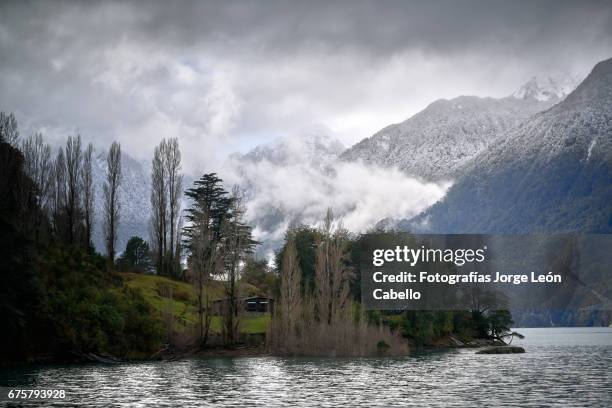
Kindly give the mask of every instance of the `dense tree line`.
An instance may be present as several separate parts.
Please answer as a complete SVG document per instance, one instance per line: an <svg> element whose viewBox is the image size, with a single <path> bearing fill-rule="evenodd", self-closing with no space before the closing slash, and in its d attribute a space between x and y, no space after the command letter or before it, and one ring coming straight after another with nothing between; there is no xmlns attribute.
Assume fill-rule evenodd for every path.
<svg viewBox="0 0 612 408"><path fill-rule="evenodd" d="M319 228L301 225L290 228L283 246L276 255L276 262L280 283L276 290L279 301L272 334L276 339L272 338L273 346L278 351L293 354L318 354L313 348L322 339L309 337L306 343L300 340L306 327L310 327L308 334L316 333L312 322L322 325L333 322L340 324L335 318L343 306L351 303L356 306L361 299L360 276L360 235L351 235L341 229L332 234L328 216ZM444 338L453 335L467 341L475 338L502 339L519 334L511 332L512 316L507 310L494 310L489 307L486 294L480 294L479 300L472 310L446 311L400 311L370 312L366 314L369 324L383 325L400 334L417 347L431 345ZM363 352L348 349L349 354ZM326 332L333 332L331 326ZM353 316L358 322L359 316Z"/></svg>
<svg viewBox="0 0 612 408"><path fill-rule="evenodd" d="M108 337L128 326L114 324L131 313L128 304L148 311L137 292L126 290L113 270L153 272L176 279L190 280L193 284L199 321L198 343L205 345L211 330L212 313L210 287L213 280L223 284L222 323L221 334L226 344L235 344L239 339L242 308L242 284L252 276L263 279L270 290L274 285L275 279L265 266L258 264L251 255L256 243L252 237L251 229L246 223L243 199L239 190L226 191L220 178L213 174L206 174L184 193L193 205L185 212L187 223L183 227L181 155L177 139L162 140L153 153L151 179L151 245L139 237L132 237L115 264L117 233L120 221L122 169L120 144L113 142L106 156L106 172L100 187L94 184L94 151L92 143L83 148L81 135L70 136L54 154L40 133L21 139L14 115L1 113L0 126L3 153L3 191L15 201L6 201L2 219L15 228L3 228L3 241L23 246L13 253L24 255L19 259L6 259L15 262L2 271L19 271L24 279L12 281L14 275L5 273L2 277L8 279L6 288L16 288L17 297L7 296L4 306L16 339L49 324L47 318L53 314L59 343L65 335L72 339L69 344L57 345L60 349L110 351L111 345L121 343ZM94 197L98 189L102 190L103 200L102 207L105 261L96 252L91 240L94 224ZM80 324L92 325L90 313L110 312L108 324L85 330ZM152 329L140 331L147 339L145 346L150 345L159 327L154 318L151 323ZM62 313L78 314L75 308L86 314L73 322ZM118 285L122 290L120 297L111 297L107 291ZM45 324L34 319L42 307L46 310ZM180 266L183 249L189 267L187 275ZM32 310L24 311L28 304L19 298L33 299ZM86 334L89 329L99 332L93 338ZM79 285L79 290L70 289L70 284ZM104 316L98 315L97 322L103 322ZM141 318L151 319L147 311ZM40 344L33 349L47 349ZM242 270L249 270L243 277ZM101 308L100 302L108 305Z"/></svg>
<svg viewBox="0 0 612 408"><path fill-rule="evenodd" d="M371 321L351 292L351 284L354 279L354 266L350 262L351 244L350 235L339 220L334 220L333 213L329 209L319 228L301 227L290 229L287 234L285 246L279 253L280 262L279 266L280 282L278 302L269 332L268 345L274 353L294 355L324 355L365 356L384 354L404 355L408 353L407 343L395 332L378 322ZM304 273L301 264L311 269ZM298 248L297 242L305 250L302 254Z"/></svg>
<svg viewBox="0 0 612 408"><path fill-rule="evenodd" d="M93 149L91 145L82 150L80 136L71 136L52 158L50 147L39 133L20 139L14 116L0 113L0 244L2 251L0 258L0 314L4 331L0 348L3 363L31 359L59 358L63 360L81 359L89 353L105 353L125 357L148 356L160 343L162 330L161 321L139 293L124 286L120 277L114 273L113 256L106 259L94 252L91 243L94 186L92 173ZM115 178L107 180L109 208L118 206L117 188L120 170L114 167ZM120 161L120 150L117 144L108 158L109 167Z"/></svg>
<svg viewBox="0 0 612 408"><path fill-rule="evenodd" d="M68 245L73 245L93 251L91 239L94 222L94 196L96 187L93 181L93 146L90 142L83 150L80 134L68 137L64 146L58 148L54 157L50 145L45 142L41 133L36 133L20 140L17 122L13 114L0 113L0 136L2 141L19 150L23 157L23 171L32 183L32 200L41 210L32 223L35 237L39 237L43 223L43 217L50 222L52 237ZM121 182L121 151L119 143L113 142L107 155L107 179L103 186L105 202L104 222L106 253L110 260L114 260L116 250L115 246L120 205L119 186Z"/></svg>

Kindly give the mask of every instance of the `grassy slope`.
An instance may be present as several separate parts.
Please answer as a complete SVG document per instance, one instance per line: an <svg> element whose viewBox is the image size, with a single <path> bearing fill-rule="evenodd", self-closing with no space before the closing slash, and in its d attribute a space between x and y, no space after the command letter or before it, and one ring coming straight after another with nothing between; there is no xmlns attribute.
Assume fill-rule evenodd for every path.
<svg viewBox="0 0 612 408"><path fill-rule="evenodd" d="M181 324L186 327L197 323L197 314L192 299L195 299L193 288L190 284L173 280L165 277L132 273L122 273L125 284L130 287L139 289L147 301L153 308L161 313L172 310ZM245 315L242 320L242 333L265 333L270 319L269 314L261 315ZM209 288L212 299L219 299L224 297L223 283L214 281ZM253 295L261 293L254 285L244 284L242 289L246 295ZM217 316L212 316L212 330L219 333L221 326L221 318ZM172 287L173 300L159 295L164 287Z"/></svg>

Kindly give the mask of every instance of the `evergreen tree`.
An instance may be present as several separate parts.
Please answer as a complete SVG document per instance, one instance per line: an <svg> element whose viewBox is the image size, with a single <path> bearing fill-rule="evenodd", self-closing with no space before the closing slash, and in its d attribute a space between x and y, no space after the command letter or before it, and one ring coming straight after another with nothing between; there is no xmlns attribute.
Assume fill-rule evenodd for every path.
<svg viewBox="0 0 612 408"><path fill-rule="evenodd" d="M244 210L239 192L235 189L231 196L223 187L222 181L214 172L202 176L185 194L193 203L186 211L187 226L183 228L184 244L188 256L189 270L196 291L201 344L205 346L210 326L210 294L207 289L211 278L215 276L220 277L226 282L226 310L224 310L224 332L227 342L235 342L239 310L237 281L240 264L257 243L252 239L251 228L244 223Z"/></svg>
<svg viewBox="0 0 612 408"><path fill-rule="evenodd" d="M312 292L315 284L315 272L316 250L316 244L320 238L320 232L318 228L303 225L290 227L290 231L294 244L299 255L299 266L302 273L302 283L301 285L303 293ZM275 262L277 269L277 274L281 264L285 249L285 245L276 253ZM288 241L288 234L284 239Z"/></svg>
<svg viewBox="0 0 612 408"><path fill-rule="evenodd" d="M228 216L231 200L222 185L222 180L214 173L204 174L199 180L194 182L194 186L186 191L185 195L192 201L191 207L186 210L187 225L183 228L184 242L188 257L190 276L194 285L197 301L197 306L200 342L203 347L206 343L210 328L210 294L207 289L208 283L213 276L221 271L223 266L222 237L223 225Z"/></svg>
<svg viewBox="0 0 612 408"><path fill-rule="evenodd" d="M125 250L119 260L119 266L123 269L141 272L147 272L151 270L150 249L148 243L140 237L136 236L132 236L127 242Z"/></svg>

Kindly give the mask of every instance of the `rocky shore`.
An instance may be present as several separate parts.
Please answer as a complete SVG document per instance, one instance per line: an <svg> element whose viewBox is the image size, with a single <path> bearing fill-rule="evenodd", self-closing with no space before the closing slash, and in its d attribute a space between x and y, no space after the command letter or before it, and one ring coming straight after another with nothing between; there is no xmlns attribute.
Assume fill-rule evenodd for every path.
<svg viewBox="0 0 612 408"><path fill-rule="evenodd" d="M478 351L476 354L510 354L525 353L524 348L517 346L498 346L494 347L489 347Z"/></svg>

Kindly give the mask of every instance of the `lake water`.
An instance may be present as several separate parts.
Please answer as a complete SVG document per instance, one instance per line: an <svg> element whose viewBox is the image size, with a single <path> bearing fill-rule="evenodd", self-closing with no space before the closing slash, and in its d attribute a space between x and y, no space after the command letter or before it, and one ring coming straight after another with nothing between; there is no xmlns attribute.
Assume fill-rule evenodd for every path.
<svg viewBox="0 0 612 408"><path fill-rule="evenodd" d="M261 357L212 359L108 365L51 366L0 370L0 385L13 387L64 388L69 398L58 406L236 406L411 406L471 407L476 406L610 406L612 402L612 328L555 328L550 329L516 329L527 337L512 344L521 344L528 352L514 355L478 355L471 349L456 350L403 358L317 359Z"/></svg>

